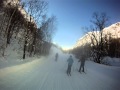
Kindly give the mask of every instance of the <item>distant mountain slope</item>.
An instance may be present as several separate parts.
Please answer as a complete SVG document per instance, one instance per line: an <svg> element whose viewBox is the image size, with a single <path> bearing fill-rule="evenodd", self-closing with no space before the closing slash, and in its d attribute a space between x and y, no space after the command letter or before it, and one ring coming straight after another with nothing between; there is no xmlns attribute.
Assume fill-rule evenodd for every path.
<svg viewBox="0 0 120 90"><path fill-rule="evenodd" d="M109 35L113 38L120 38L120 22L113 24L110 26L103 29L103 36L107 35L108 37ZM92 35L94 33L94 34L97 38L97 40L100 34L99 31L94 31L94 32L89 32L77 41L74 47L73 48L79 47L80 46L84 46L86 44L90 44L91 42L91 38L90 38Z"/></svg>

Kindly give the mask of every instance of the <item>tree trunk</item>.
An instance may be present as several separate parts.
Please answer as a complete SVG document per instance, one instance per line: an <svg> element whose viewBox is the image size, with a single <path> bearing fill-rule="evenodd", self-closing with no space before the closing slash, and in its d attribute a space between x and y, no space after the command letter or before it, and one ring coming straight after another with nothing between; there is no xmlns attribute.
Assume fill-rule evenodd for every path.
<svg viewBox="0 0 120 90"><path fill-rule="evenodd" d="M26 51L27 40L27 36L26 34L25 40L23 53L23 59L25 59Z"/></svg>
<svg viewBox="0 0 120 90"><path fill-rule="evenodd" d="M7 35L7 44L10 44L10 38L11 34L10 36L11 32L11 28L12 28L11 24L10 24Z"/></svg>

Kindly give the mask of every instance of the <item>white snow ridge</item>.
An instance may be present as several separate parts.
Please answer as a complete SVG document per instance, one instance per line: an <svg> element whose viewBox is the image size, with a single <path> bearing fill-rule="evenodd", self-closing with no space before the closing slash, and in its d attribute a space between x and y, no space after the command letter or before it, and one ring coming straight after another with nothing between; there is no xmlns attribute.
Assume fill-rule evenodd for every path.
<svg viewBox="0 0 120 90"><path fill-rule="evenodd" d="M85 73L80 74L77 70L79 69L79 66L80 64L76 58L73 58L74 60L73 66L72 67L71 76L67 76L66 72L67 66L67 59L69 56L69 54L65 54L55 48L52 48L50 55L50 56L47 57L37 58L30 62L25 63L14 66L7 67L3 68L0 69L0 90L120 90L120 67L107 66L99 64L94 63L90 61L86 61L85 68ZM55 59L55 53L58 52L59 54L58 60L56 62Z"/></svg>
<svg viewBox="0 0 120 90"><path fill-rule="evenodd" d="M105 35L109 37L110 36L113 38L120 38L120 22L117 22L117 23L110 25L112 26L107 27L102 30L103 35L105 38ZM84 46L85 44L89 44L93 41L91 41L91 36L92 38L94 34L97 39L99 42L100 32L98 31L91 31L86 34L81 38L77 41L74 47L75 48L80 46ZM92 34L93 34L93 35L92 36ZM94 38L93 37L93 39L94 39Z"/></svg>

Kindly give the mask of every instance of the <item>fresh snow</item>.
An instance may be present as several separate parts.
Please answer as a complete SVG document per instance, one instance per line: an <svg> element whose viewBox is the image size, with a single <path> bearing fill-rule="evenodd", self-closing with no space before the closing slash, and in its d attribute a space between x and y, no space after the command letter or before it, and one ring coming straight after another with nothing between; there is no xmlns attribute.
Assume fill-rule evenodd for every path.
<svg viewBox="0 0 120 90"><path fill-rule="evenodd" d="M85 68L85 72L87 73L79 73L78 71L80 63L79 63L77 59L73 56L74 62L72 67L71 76L67 76L66 72L67 66L67 58L68 58L70 54L65 54L59 50L55 48L52 48L49 56L38 58L35 59L35 58L29 62L13 65L15 66L11 66L5 67L0 69L0 90L120 90L120 85L119 87L120 81L120 67L110 66L103 65L94 63L95 62L90 61L86 61ZM55 61L55 53L57 53L58 51L59 55L58 61Z"/></svg>

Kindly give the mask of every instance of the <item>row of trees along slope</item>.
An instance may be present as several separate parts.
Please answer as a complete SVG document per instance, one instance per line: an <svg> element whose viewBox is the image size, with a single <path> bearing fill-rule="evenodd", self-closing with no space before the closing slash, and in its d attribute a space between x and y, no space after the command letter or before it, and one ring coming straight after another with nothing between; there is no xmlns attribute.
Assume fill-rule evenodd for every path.
<svg viewBox="0 0 120 90"><path fill-rule="evenodd" d="M86 58L91 57L92 57L93 61L99 63L104 63L103 60L104 57L106 56L115 57L119 58L120 56L120 36L117 34L120 34L120 31L119 26L120 28L120 23L117 23L107 28L105 28L108 24L109 17L105 14L107 13L99 13L95 12L94 14L93 12L93 19L91 21L92 25L89 27L83 29L87 31L87 34L82 37L77 44L79 45L77 46L76 44L76 48L75 46L72 50L69 51L71 52L77 56L79 58L81 53L86 55L84 55ZM107 30L108 29L110 30ZM113 31L115 32L112 32Z"/></svg>
<svg viewBox="0 0 120 90"><path fill-rule="evenodd" d="M24 60L26 56L26 52L29 53L29 56L32 56L36 54L39 55L47 55L49 52L51 46L51 42L53 34L55 30L55 26L56 20L55 16L47 17L47 13L48 3L43 0L22 0L24 1L18 0L0 0L0 37L0 55L4 56L5 54L5 50L11 43L14 40L19 44L21 45L21 50L23 50L23 58Z"/></svg>

